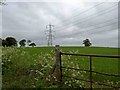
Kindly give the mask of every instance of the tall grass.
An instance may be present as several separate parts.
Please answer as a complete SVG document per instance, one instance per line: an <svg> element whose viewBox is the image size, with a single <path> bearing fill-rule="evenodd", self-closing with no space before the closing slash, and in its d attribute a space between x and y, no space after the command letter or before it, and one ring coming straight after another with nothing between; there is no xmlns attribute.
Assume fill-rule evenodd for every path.
<svg viewBox="0 0 120 90"><path fill-rule="evenodd" d="M3 82L2 84L3 88L47 88L55 88L57 87L54 82L50 81L50 80L48 77L51 73L53 69L53 66L55 62L55 56L54 47L47 47L25 48L21 48L11 47L13 48L7 47L9 48L2 48L2 78ZM93 58L93 70L103 72L114 74L118 74L118 59L113 59L97 58ZM118 53L118 49L114 48L97 48L93 47L89 48L79 47L62 47L61 50L63 52L77 53L98 54L102 54L117 55ZM89 57L63 56L62 57L62 66L78 68L89 69ZM62 87L89 87L89 83L87 83L83 81L74 80L70 78L67 78L63 77ZM94 80L103 82L114 85L119 86L120 84L120 78L102 76L94 74L93 77ZM89 79L89 73L84 71L77 71L73 70L63 69L63 75L67 75L69 76L82 78L87 79ZM94 85L95 89L97 86L97 88L101 86L97 85Z"/></svg>

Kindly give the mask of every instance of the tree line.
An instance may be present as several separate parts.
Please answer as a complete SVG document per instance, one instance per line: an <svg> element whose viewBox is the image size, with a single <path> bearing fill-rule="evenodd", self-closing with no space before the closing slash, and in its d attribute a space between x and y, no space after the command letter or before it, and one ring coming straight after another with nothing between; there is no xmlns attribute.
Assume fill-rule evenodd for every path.
<svg viewBox="0 0 120 90"><path fill-rule="evenodd" d="M8 37L5 39L0 38L0 46L6 47L17 46L19 45L16 43L19 43L20 47L25 47L27 43L28 46L32 46L32 47L36 46L36 44L30 40L27 40L23 39L18 42L14 37Z"/></svg>
<svg viewBox="0 0 120 90"><path fill-rule="evenodd" d="M1 39L0 37L0 46L7 47L14 46L18 46L17 41L14 37L8 37L5 39ZM23 39L19 41L20 48L21 47L25 47L27 43L27 46L32 46L32 47L36 46L36 44L30 40ZM84 46L88 47L92 45L89 39L87 39L83 40L83 42Z"/></svg>

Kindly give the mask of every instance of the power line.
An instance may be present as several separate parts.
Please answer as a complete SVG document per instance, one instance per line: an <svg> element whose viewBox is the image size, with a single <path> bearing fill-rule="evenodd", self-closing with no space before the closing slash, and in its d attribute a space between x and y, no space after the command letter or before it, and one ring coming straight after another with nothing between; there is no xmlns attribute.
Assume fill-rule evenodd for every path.
<svg viewBox="0 0 120 90"><path fill-rule="evenodd" d="M73 17L71 18L75 18L81 14L83 14L90 10L91 10L96 7L104 3L103 1L102 3L100 3L90 8L88 8L88 9L84 11L79 13Z"/></svg>
<svg viewBox="0 0 120 90"><path fill-rule="evenodd" d="M92 27L103 24L109 23L109 22L114 20L119 18L114 18L109 20L108 20L105 22L99 23L94 25L94 24L87 27L88 29L88 27Z"/></svg>
<svg viewBox="0 0 120 90"><path fill-rule="evenodd" d="M112 7L114 7L118 4L114 5L114 6L110 7L109 9L107 9L103 11L107 11L107 12L101 13L98 15L97 16L103 15L114 10L114 9L117 9ZM76 23L74 23L74 26L75 24L79 24L85 22L86 20L83 20L82 22L76 22ZM89 17L92 17L95 16L96 14L93 15L90 15ZM111 10L109 10L110 8ZM89 18L90 20L91 18ZM86 16L85 19L86 19ZM84 18L81 18L84 19ZM112 8L112 9L111 8ZM88 18L88 17L87 18Z"/></svg>
<svg viewBox="0 0 120 90"><path fill-rule="evenodd" d="M113 25L119 22L113 22L115 23L110 23L110 24L98 27L91 29L90 29L86 31L81 32L79 33L84 33L92 31L96 29L104 28L105 27ZM77 34L77 33L76 32L76 34Z"/></svg>
<svg viewBox="0 0 120 90"><path fill-rule="evenodd" d="M112 19L111 19L101 23L90 25L86 28L91 27L92 27L103 24L110 23L110 21L117 20L118 18L117 17Z"/></svg>
<svg viewBox="0 0 120 90"><path fill-rule="evenodd" d="M94 17L91 15L90 16L86 17L82 22L77 22L75 21L75 23L73 21L72 26L75 25L82 23L86 21L87 22L88 20L92 18L88 18L88 17L90 17L90 16ZM110 11L104 12L104 13L100 13L97 16L92 19L96 19L97 17L101 15L101 16L110 12L117 8L112 8L112 10L109 10ZM62 28L64 28L69 25L69 24L68 25L65 25ZM88 19L86 19L87 17ZM106 11L106 10L103 10ZM79 21L80 21L80 18ZM82 19L83 19L83 18ZM86 19L86 20L85 19ZM77 21L78 21L78 20Z"/></svg>
<svg viewBox="0 0 120 90"><path fill-rule="evenodd" d="M115 18L111 19L101 23L95 24L88 26L87 27L87 28L93 26L97 26L98 25L107 23L116 19L117 19L119 18Z"/></svg>
<svg viewBox="0 0 120 90"><path fill-rule="evenodd" d="M92 33L89 33L89 35L92 34L94 34L99 32L100 35L100 32L105 33L107 31L112 31L114 29L108 29L110 30L105 29L103 30L96 31Z"/></svg>
<svg viewBox="0 0 120 90"><path fill-rule="evenodd" d="M81 12L73 16L72 18L75 18L81 14L83 14L88 11L104 3L103 1L102 3L100 3L89 8L88 9ZM65 22L70 22L68 21L70 19L68 19L66 20L62 20Z"/></svg>
<svg viewBox="0 0 120 90"><path fill-rule="evenodd" d="M108 25L107 26L110 26L118 23L118 22L115 22ZM96 34L97 32L102 32L103 30L98 30L98 31L95 31ZM90 31L93 31L94 29L91 29ZM103 27L100 27L98 29ZM104 30L104 31L106 31ZM108 31L109 31L109 30Z"/></svg>
<svg viewBox="0 0 120 90"><path fill-rule="evenodd" d="M50 24L45 27L49 29L46 31L47 37L47 44L48 46L52 46L53 44L53 32L52 27L53 27L55 26Z"/></svg>
<svg viewBox="0 0 120 90"><path fill-rule="evenodd" d="M84 31L73 33L70 35L64 35L61 37L65 36L78 35L79 34L83 36L83 34L87 34L88 32L93 31L93 30L102 28L113 25L119 22L120 22L120 21L112 23L111 23L107 25L102 26L91 29L90 29L86 31ZM76 28L76 30L77 30L77 29ZM96 31L97 31L98 30L96 30Z"/></svg>
<svg viewBox="0 0 120 90"><path fill-rule="evenodd" d="M114 10L114 9L116 9L116 8L112 8L112 7L115 7L117 4L115 4L114 6L111 7L109 7L109 9L106 9L102 11L103 12L103 11L108 11L103 13L100 12L100 14L97 15L97 16L100 16L100 15L102 16L103 15ZM75 21L75 23L73 22L72 26L75 25L85 22L85 21L88 21L89 19L92 19L87 17L88 17L92 16L93 17L93 15L90 15L91 16L85 17L85 19L83 18L82 19L84 19L82 22L77 22ZM64 25L62 28L65 28L67 25ZM112 10L108 10L112 8ZM86 18L88 18L87 20L85 20ZM56 30L62 29L60 28ZM80 18L79 21L81 20ZM94 19L95 19L95 18ZM78 21L78 20L77 20ZM69 25L69 24L68 24Z"/></svg>

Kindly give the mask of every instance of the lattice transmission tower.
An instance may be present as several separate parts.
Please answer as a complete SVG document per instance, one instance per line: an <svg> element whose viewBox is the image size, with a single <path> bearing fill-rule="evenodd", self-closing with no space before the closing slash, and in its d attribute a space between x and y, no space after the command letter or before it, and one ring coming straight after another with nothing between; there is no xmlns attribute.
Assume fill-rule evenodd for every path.
<svg viewBox="0 0 120 90"><path fill-rule="evenodd" d="M52 46L53 44L53 36L54 38L53 31L54 33L53 28L55 26L50 24L46 26L47 31L46 32L47 40L47 44L48 46Z"/></svg>

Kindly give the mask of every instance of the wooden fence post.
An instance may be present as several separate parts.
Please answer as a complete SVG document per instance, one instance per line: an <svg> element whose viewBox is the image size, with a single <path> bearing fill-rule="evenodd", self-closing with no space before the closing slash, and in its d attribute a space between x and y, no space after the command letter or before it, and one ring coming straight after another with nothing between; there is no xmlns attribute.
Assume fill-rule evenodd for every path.
<svg viewBox="0 0 120 90"><path fill-rule="evenodd" d="M61 53L59 47L59 45L57 45L55 46L56 60L55 65L55 69L53 73L53 75L55 76L55 80L59 86L62 81L62 72L61 59Z"/></svg>
<svg viewBox="0 0 120 90"><path fill-rule="evenodd" d="M92 90L92 56L90 56L90 86L91 90Z"/></svg>

